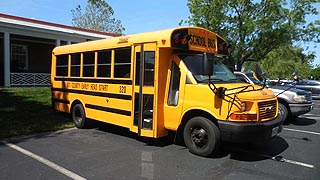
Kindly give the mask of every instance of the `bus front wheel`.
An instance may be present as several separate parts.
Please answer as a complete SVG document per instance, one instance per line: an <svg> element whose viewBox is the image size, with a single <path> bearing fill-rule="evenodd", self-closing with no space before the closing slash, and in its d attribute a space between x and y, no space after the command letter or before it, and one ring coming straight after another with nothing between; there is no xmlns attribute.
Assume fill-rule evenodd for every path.
<svg viewBox="0 0 320 180"><path fill-rule="evenodd" d="M206 157L214 154L218 153L220 144L220 132L218 128L213 122L208 119L204 117L194 117L187 122L184 128L184 132L183 133L185 143L190 152L197 155Z"/></svg>
<svg viewBox="0 0 320 180"><path fill-rule="evenodd" d="M76 127L80 129L85 128L86 128L88 123L86 119L86 116L84 108L82 104L75 104L72 109L72 113L71 116L74 123Z"/></svg>

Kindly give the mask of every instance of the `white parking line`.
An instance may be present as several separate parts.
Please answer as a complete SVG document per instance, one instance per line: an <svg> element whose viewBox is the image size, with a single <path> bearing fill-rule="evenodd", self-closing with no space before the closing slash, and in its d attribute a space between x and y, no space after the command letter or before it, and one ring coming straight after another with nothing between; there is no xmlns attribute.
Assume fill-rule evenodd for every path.
<svg viewBox="0 0 320 180"><path fill-rule="evenodd" d="M6 145L13 149L14 149L36 160L48 166L65 175L75 180L86 180L86 178L80 176L58 165L44 158L33 153L18 146L11 143L4 142L5 144Z"/></svg>
<svg viewBox="0 0 320 180"><path fill-rule="evenodd" d="M148 179L154 179L154 163L152 161L152 152L150 152L142 151L141 154L141 160L142 162L141 167L142 169L141 176Z"/></svg>
<svg viewBox="0 0 320 180"><path fill-rule="evenodd" d="M309 168L314 168L314 165L309 164L296 161L283 158L281 161L284 162L297 165ZM275 160L275 157L274 157L271 159Z"/></svg>
<svg viewBox="0 0 320 180"><path fill-rule="evenodd" d="M320 135L320 133L317 132L307 131L295 129L285 128L283 128L283 130L294 131L295 132L306 133L316 135Z"/></svg>
<svg viewBox="0 0 320 180"><path fill-rule="evenodd" d="M304 167L310 168L312 169L316 167L314 165L301 162L288 159L286 159L281 156L271 156L263 154L258 153L251 151L240 149L237 150L240 151L251 154L254 154L258 156L265 157L265 158L280 162L283 162L291 164L298 165Z"/></svg>
<svg viewBox="0 0 320 180"><path fill-rule="evenodd" d="M307 113L307 114L300 115L299 117L310 118L312 118L316 120L319 120L320 116L319 114L311 114Z"/></svg>

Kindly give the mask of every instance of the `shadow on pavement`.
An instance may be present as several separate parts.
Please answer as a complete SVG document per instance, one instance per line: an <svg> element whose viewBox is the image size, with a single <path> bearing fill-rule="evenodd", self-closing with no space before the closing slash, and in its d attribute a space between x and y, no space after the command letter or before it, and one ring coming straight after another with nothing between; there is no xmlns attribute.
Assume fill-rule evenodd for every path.
<svg viewBox="0 0 320 180"><path fill-rule="evenodd" d="M289 147L288 143L282 137L276 136L276 137L269 141L270 142L255 144L226 144L224 147L224 151L228 154L230 154L230 159L234 159L235 160L251 162L254 161L259 161L272 158L278 156L283 152Z"/></svg>
<svg viewBox="0 0 320 180"><path fill-rule="evenodd" d="M293 122L292 120L291 124L299 126L307 126L312 125L317 123L317 121L313 119L304 117L300 117L296 118Z"/></svg>

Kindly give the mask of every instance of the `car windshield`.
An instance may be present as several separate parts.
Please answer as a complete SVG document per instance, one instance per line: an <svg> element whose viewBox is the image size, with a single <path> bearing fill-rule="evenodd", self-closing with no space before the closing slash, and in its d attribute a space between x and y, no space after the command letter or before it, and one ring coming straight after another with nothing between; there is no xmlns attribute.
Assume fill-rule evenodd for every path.
<svg viewBox="0 0 320 180"><path fill-rule="evenodd" d="M203 74L202 71L203 54L193 54L191 55L181 55L179 56L183 61L189 70L193 75L198 83L208 83L209 79L209 77L208 76ZM228 83L232 82L232 83L236 82L240 82L232 72L223 64L221 62L223 58L221 57L216 57L215 55L214 70L214 75L210 76L210 80L214 82Z"/></svg>
<svg viewBox="0 0 320 180"><path fill-rule="evenodd" d="M260 81L254 78L253 73L245 73L247 76L254 84L259 85L263 83L263 82Z"/></svg>

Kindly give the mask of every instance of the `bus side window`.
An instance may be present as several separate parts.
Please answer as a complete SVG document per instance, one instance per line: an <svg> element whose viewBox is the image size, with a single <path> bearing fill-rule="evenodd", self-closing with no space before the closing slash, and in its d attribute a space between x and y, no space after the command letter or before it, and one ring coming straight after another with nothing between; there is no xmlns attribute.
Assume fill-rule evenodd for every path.
<svg viewBox="0 0 320 180"><path fill-rule="evenodd" d="M131 47L126 47L128 48L122 48L116 49L114 50L115 54L114 61L114 77L117 78L128 78L127 75L128 73L130 76L131 66Z"/></svg>
<svg viewBox="0 0 320 180"><path fill-rule="evenodd" d="M144 54L144 76L143 85L146 86L154 86L154 80L155 56L155 51L145 51ZM140 77L140 52L136 52L136 68L135 85L140 85L140 81L139 83Z"/></svg>
<svg viewBox="0 0 320 180"><path fill-rule="evenodd" d="M155 52L153 51L146 51L145 54L144 59L145 57L144 74L144 86L154 86L154 74L155 58Z"/></svg>
<svg viewBox="0 0 320 180"><path fill-rule="evenodd" d="M76 54L71 54L71 76L74 77L80 77L80 53L74 53Z"/></svg>
<svg viewBox="0 0 320 180"><path fill-rule="evenodd" d="M179 68L174 61L173 63L172 61L171 71L170 84L168 98L168 102L167 102L169 106L177 106L179 97L179 89L181 73Z"/></svg>
<svg viewBox="0 0 320 180"><path fill-rule="evenodd" d="M95 52L86 52L84 53L83 54L83 77L94 77L94 72L95 56Z"/></svg>
<svg viewBox="0 0 320 180"><path fill-rule="evenodd" d="M97 73L97 77L111 77L111 50L105 50L103 51L98 51L98 58Z"/></svg>
<svg viewBox="0 0 320 180"><path fill-rule="evenodd" d="M68 76L68 54L63 54L65 55L57 55L56 58L56 76Z"/></svg>

